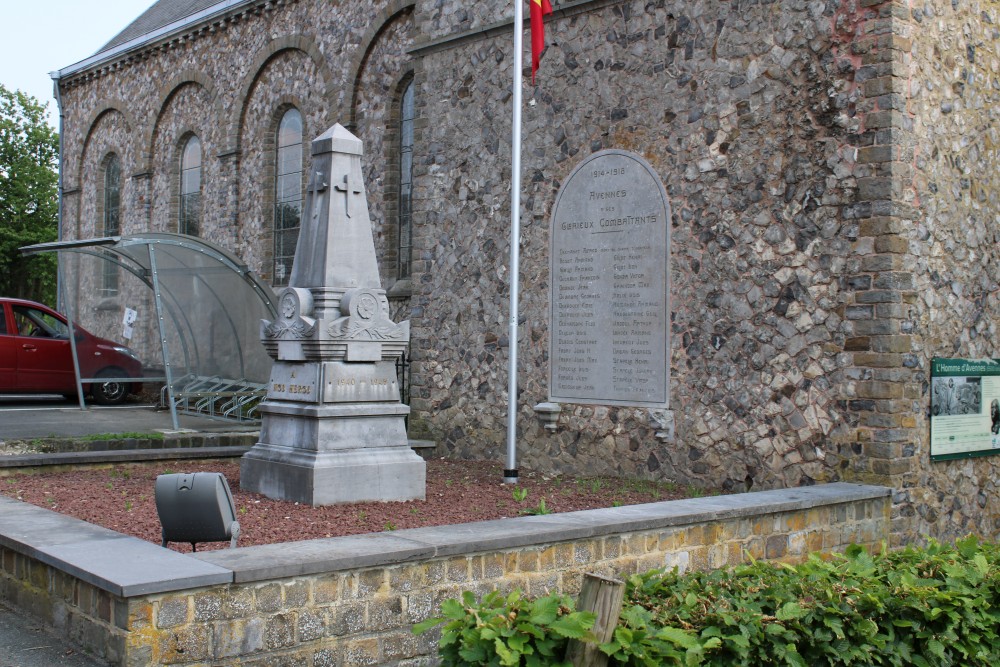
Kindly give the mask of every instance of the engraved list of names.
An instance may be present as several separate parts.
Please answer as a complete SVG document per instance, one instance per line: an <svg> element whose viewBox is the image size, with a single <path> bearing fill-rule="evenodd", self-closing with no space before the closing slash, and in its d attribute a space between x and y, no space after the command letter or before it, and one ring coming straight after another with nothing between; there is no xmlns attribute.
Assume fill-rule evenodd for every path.
<svg viewBox="0 0 1000 667"><path fill-rule="evenodd" d="M639 156L619 149L595 153L575 168L558 193L552 218L550 252L550 357L549 400L555 402L667 408L669 400L669 236L670 210L665 189L650 165Z"/></svg>

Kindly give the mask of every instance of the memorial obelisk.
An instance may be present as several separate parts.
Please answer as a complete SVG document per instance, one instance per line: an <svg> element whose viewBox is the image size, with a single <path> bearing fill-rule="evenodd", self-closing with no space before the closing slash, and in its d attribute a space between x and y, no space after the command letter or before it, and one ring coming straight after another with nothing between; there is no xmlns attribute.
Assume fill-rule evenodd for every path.
<svg viewBox="0 0 1000 667"><path fill-rule="evenodd" d="M392 323L385 291L381 287L361 168L362 142L338 124L312 142L313 163L301 228L289 284L278 296L279 319L261 323L261 341L274 361L266 400L260 406L262 421L260 440L241 460L241 488L274 498L319 505L365 501L399 501L425 498L425 463L409 446L404 420L410 409L401 402L395 364L409 342L409 322Z"/></svg>

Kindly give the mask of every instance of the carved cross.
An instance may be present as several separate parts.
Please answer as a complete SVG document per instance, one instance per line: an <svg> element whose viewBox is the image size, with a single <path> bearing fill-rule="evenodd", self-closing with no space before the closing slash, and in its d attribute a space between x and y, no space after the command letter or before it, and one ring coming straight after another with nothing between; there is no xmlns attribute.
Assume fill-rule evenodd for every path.
<svg viewBox="0 0 1000 667"><path fill-rule="evenodd" d="M362 194L362 185L355 180L354 175L354 171L349 169L348 173L343 176L343 185L337 183L334 187L339 191L345 193L346 197L346 213L349 218L352 217L353 206L352 203L353 201L352 194Z"/></svg>
<svg viewBox="0 0 1000 667"><path fill-rule="evenodd" d="M314 171L312 178L307 187L307 192L313 194L312 207L312 218L318 218L321 208L318 201L322 193L327 191L329 185L326 181L325 174L321 171Z"/></svg>

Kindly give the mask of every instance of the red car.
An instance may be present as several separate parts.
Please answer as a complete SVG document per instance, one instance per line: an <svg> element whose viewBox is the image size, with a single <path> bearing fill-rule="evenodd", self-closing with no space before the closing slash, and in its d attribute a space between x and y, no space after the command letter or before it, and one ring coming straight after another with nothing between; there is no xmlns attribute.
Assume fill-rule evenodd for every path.
<svg viewBox="0 0 1000 667"><path fill-rule="evenodd" d="M65 317L44 305L30 301L0 297L0 393L53 393L73 396L77 393L72 354ZM81 378L107 378L142 377L142 363L131 349L118 343L95 336L74 324ZM95 402L104 405L124 403L129 394L139 392L142 383L108 382L84 384L84 391L89 391Z"/></svg>

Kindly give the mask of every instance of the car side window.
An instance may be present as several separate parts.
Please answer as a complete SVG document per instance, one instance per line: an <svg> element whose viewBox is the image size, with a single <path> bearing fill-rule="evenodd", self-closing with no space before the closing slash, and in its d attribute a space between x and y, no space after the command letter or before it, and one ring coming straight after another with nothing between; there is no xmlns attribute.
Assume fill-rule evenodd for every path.
<svg viewBox="0 0 1000 667"><path fill-rule="evenodd" d="M20 306L14 306L14 320L18 333L23 336L53 338L64 337L68 335L67 328L63 323L50 314L35 308Z"/></svg>
<svg viewBox="0 0 1000 667"><path fill-rule="evenodd" d="M6 319L5 308L4 304L0 303L0 335L6 335L7 333Z"/></svg>

